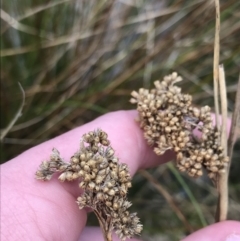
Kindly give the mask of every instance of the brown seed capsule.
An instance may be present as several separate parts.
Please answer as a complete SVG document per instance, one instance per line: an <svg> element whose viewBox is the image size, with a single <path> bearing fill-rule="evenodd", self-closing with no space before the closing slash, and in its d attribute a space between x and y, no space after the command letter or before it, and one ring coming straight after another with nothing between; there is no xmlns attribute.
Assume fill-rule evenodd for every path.
<svg viewBox="0 0 240 241"><path fill-rule="evenodd" d="M95 180L96 184L99 184L103 182L101 181L103 181L105 177L103 176L101 176L97 175Z"/></svg>
<svg viewBox="0 0 240 241"><path fill-rule="evenodd" d="M59 171L65 171L68 167L68 165L66 164L64 164L59 167Z"/></svg>
<svg viewBox="0 0 240 241"><path fill-rule="evenodd" d="M92 152L96 153L96 151L97 153L99 148L97 144L96 145L94 144L91 148Z"/></svg>
<svg viewBox="0 0 240 241"><path fill-rule="evenodd" d="M174 147L174 151L177 152L179 152L181 149L178 147Z"/></svg>
<svg viewBox="0 0 240 241"><path fill-rule="evenodd" d="M200 110L196 108L194 108L192 109L194 117L198 118L200 114Z"/></svg>
<svg viewBox="0 0 240 241"><path fill-rule="evenodd" d="M107 158L109 158L113 157L114 153L114 150L110 147L109 146L106 150L106 153L105 154Z"/></svg>
<svg viewBox="0 0 240 241"><path fill-rule="evenodd" d="M84 176L85 172L82 170L81 169L78 173L78 174L80 177Z"/></svg>
<svg viewBox="0 0 240 241"><path fill-rule="evenodd" d="M86 159L86 156L83 152L80 156L80 160L83 161L87 160Z"/></svg>
<svg viewBox="0 0 240 241"><path fill-rule="evenodd" d="M106 185L103 189L104 194L105 193L109 192L109 189Z"/></svg>
<svg viewBox="0 0 240 241"><path fill-rule="evenodd" d="M179 161L183 159L183 153L182 152L178 152L177 155L177 160Z"/></svg>
<svg viewBox="0 0 240 241"><path fill-rule="evenodd" d="M197 162L201 163L203 159L203 157L201 156L197 156L196 161Z"/></svg>
<svg viewBox="0 0 240 241"><path fill-rule="evenodd" d="M207 149L207 154L212 155L213 153L213 149Z"/></svg>
<svg viewBox="0 0 240 241"><path fill-rule="evenodd" d="M114 202L113 204L113 208L114 210L118 210L119 208L119 207L118 203Z"/></svg>
<svg viewBox="0 0 240 241"><path fill-rule="evenodd" d="M83 180L81 183L80 181L79 187L81 188L85 188L86 184Z"/></svg>
<svg viewBox="0 0 240 241"><path fill-rule="evenodd" d="M96 185L95 188L96 192L99 192L101 188L100 185Z"/></svg>
<svg viewBox="0 0 240 241"><path fill-rule="evenodd" d="M190 166L190 164L187 160L184 165L184 167L188 169Z"/></svg>
<svg viewBox="0 0 240 241"><path fill-rule="evenodd" d="M110 174L111 178L112 178L116 180L118 179L118 177L117 172L114 170L115 171L111 171Z"/></svg>
<svg viewBox="0 0 240 241"><path fill-rule="evenodd" d="M166 128L165 126L165 131L168 133L172 132L171 131L171 129L168 125Z"/></svg>
<svg viewBox="0 0 240 241"><path fill-rule="evenodd" d="M172 118L172 121L175 123L179 121L179 118L175 116L175 117Z"/></svg>
<svg viewBox="0 0 240 241"><path fill-rule="evenodd" d="M101 140L101 144L105 146L107 146L111 143L107 140Z"/></svg>
<svg viewBox="0 0 240 241"><path fill-rule="evenodd" d="M66 174L66 179L70 181L74 180L73 179L73 172L69 171L67 171Z"/></svg>
<svg viewBox="0 0 240 241"><path fill-rule="evenodd" d="M85 164L87 165L84 165L83 169L85 170L83 171L90 172L90 168L89 165Z"/></svg>
<svg viewBox="0 0 240 241"><path fill-rule="evenodd" d="M114 182L109 181L108 183L107 181L107 186L108 188L112 188L115 184Z"/></svg>
<svg viewBox="0 0 240 241"><path fill-rule="evenodd" d="M207 154L206 153L205 158L206 160L210 160L211 159L211 155Z"/></svg>
<svg viewBox="0 0 240 241"><path fill-rule="evenodd" d="M103 161L99 166L100 169L106 169L107 168L109 163L108 162L106 159L104 160Z"/></svg>
<svg viewBox="0 0 240 241"><path fill-rule="evenodd" d="M127 223L128 219L125 215L123 218L122 216L122 221L123 223Z"/></svg>
<svg viewBox="0 0 240 241"><path fill-rule="evenodd" d="M104 139L107 140L108 136L108 134L106 132L102 131L100 131L99 135L100 139Z"/></svg>
<svg viewBox="0 0 240 241"><path fill-rule="evenodd" d="M72 167L75 171L79 171L81 169L80 166L81 165L74 165L74 168L72 165Z"/></svg>
<svg viewBox="0 0 240 241"><path fill-rule="evenodd" d="M95 167L96 163L96 161L92 159L91 159L87 161L87 165L90 167Z"/></svg>
<svg viewBox="0 0 240 241"><path fill-rule="evenodd" d="M201 138L202 138L203 141L207 141L208 140L208 136L207 135L203 133Z"/></svg>
<svg viewBox="0 0 240 241"><path fill-rule="evenodd" d="M183 166L178 165L177 168L178 166L179 171L184 172L186 171L186 168Z"/></svg>
<svg viewBox="0 0 240 241"><path fill-rule="evenodd" d="M98 175L101 176L106 175L106 169L102 169L98 171Z"/></svg>
<svg viewBox="0 0 240 241"><path fill-rule="evenodd" d="M89 184L88 182L88 187L91 191L92 190L95 188L95 183L94 182L90 182Z"/></svg>
<svg viewBox="0 0 240 241"><path fill-rule="evenodd" d="M71 158L71 162L77 164L79 163L79 158L78 158L74 156L72 157Z"/></svg>
<svg viewBox="0 0 240 241"><path fill-rule="evenodd" d="M186 161L186 159L182 159L182 161L181 159L179 163L182 165L185 165Z"/></svg>
<svg viewBox="0 0 240 241"><path fill-rule="evenodd" d="M86 164L86 162L85 161L81 161L80 166L83 168Z"/></svg>
<svg viewBox="0 0 240 241"><path fill-rule="evenodd" d="M196 174L197 172L198 171L194 168L191 168L190 171L192 174Z"/></svg>
<svg viewBox="0 0 240 241"><path fill-rule="evenodd" d="M215 173L216 172L218 172L218 168L216 166L212 166L210 169L211 171Z"/></svg>
<svg viewBox="0 0 240 241"><path fill-rule="evenodd" d="M184 142L180 142L182 143L179 143L179 146L181 149L185 147L186 144Z"/></svg>
<svg viewBox="0 0 240 241"><path fill-rule="evenodd" d="M87 160L88 159L92 158L94 154L92 152L88 152L86 156Z"/></svg>
<svg viewBox="0 0 240 241"><path fill-rule="evenodd" d="M190 158L192 161L196 161L197 157L196 155L191 155Z"/></svg>
<svg viewBox="0 0 240 241"><path fill-rule="evenodd" d="M122 178L126 176L126 171L124 170L120 172L119 173L119 177Z"/></svg>
<svg viewBox="0 0 240 241"><path fill-rule="evenodd" d="M163 150L159 148L155 147L157 148L154 148L154 152L158 155L160 155L164 154L165 150Z"/></svg>
<svg viewBox="0 0 240 241"><path fill-rule="evenodd" d="M79 178L79 177L78 173L74 172L72 175L72 179L74 180L78 178Z"/></svg>
<svg viewBox="0 0 240 241"><path fill-rule="evenodd" d="M91 180L91 176L89 174L85 174L84 179L85 182L89 182Z"/></svg>
<svg viewBox="0 0 240 241"><path fill-rule="evenodd" d="M97 200L102 201L104 200L104 194L102 192L98 192L97 195Z"/></svg>
<svg viewBox="0 0 240 241"><path fill-rule="evenodd" d="M211 157L211 161L215 161L219 159L217 158L219 158L217 154L215 154Z"/></svg>
<svg viewBox="0 0 240 241"><path fill-rule="evenodd" d="M96 178L96 172L90 172L90 177L92 180Z"/></svg>
<svg viewBox="0 0 240 241"><path fill-rule="evenodd" d="M112 202L108 201L106 201L106 206L111 207L112 206Z"/></svg>
<svg viewBox="0 0 240 241"><path fill-rule="evenodd" d="M118 160L118 158L117 157L113 157L112 159L111 157L111 161L116 164L117 164Z"/></svg>
<svg viewBox="0 0 240 241"><path fill-rule="evenodd" d="M125 186L123 185L121 185L121 187L119 191L120 195L122 196L126 196L127 192L127 190Z"/></svg>
<svg viewBox="0 0 240 241"><path fill-rule="evenodd" d="M50 162L46 161L43 161L41 165L43 168L47 169L49 166Z"/></svg>
<svg viewBox="0 0 240 241"><path fill-rule="evenodd" d="M194 163L194 168L197 169L201 169L202 165L200 163L196 163L195 165Z"/></svg>
<svg viewBox="0 0 240 241"><path fill-rule="evenodd" d="M111 188L108 192L108 193L110 196L114 196L115 195L115 191L112 189Z"/></svg>
<svg viewBox="0 0 240 241"><path fill-rule="evenodd" d="M58 178L59 180L63 182L64 181L66 180L66 172L62 173Z"/></svg>

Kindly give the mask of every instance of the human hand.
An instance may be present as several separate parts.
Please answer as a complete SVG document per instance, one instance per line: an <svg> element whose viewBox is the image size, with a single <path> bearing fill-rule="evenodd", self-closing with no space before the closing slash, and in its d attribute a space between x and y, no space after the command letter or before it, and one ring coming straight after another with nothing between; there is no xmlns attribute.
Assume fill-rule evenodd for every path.
<svg viewBox="0 0 240 241"><path fill-rule="evenodd" d="M72 155L78 149L80 137L85 133L94 129L100 128L108 133L109 139L121 162L128 164L132 176L138 169L156 166L172 159L175 155L170 151L161 156L156 156L148 146L143 138L142 133L134 119L137 114L135 111L120 111L104 115L93 121L28 150L5 164L1 165L1 186L2 190L1 201L1 240L11 241L14 240L23 241L32 240L58 240L103 241L101 232L99 228L95 228L85 227L87 215L87 210L79 210L78 205L74 204L80 192L76 181L63 183L57 182L55 176L48 184L35 180L34 175L40 163L44 160L48 159L53 147L57 148L65 160L69 160ZM211 225L196 232L184 239L184 241L212 240L219 241L232 241L240 240L240 222L234 221L227 221ZM119 240L114 236L115 240Z"/></svg>

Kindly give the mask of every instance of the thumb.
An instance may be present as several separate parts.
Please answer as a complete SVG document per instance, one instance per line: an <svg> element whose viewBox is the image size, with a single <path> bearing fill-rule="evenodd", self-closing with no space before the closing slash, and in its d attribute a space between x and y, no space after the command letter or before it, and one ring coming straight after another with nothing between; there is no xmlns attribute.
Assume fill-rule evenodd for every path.
<svg viewBox="0 0 240 241"><path fill-rule="evenodd" d="M240 241L240 222L236 221L224 221L206 227L202 229L195 232L182 240L183 241L213 241L211 240L218 241Z"/></svg>

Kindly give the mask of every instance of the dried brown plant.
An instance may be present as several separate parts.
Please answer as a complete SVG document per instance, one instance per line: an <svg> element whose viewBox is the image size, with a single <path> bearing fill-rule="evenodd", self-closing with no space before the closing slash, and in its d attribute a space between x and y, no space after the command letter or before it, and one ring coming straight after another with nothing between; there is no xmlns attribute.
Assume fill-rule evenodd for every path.
<svg viewBox="0 0 240 241"><path fill-rule="evenodd" d="M80 180L79 187L84 190L83 194L77 198L77 203L80 209L86 207L90 207L94 212L98 219L106 241L112 241L112 231L114 230L121 240L132 237L139 234L142 230L142 226L140 223L136 213L129 213L128 208L132 205L127 199L127 194L128 190L131 186L131 177L127 165L118 162L118 158L113 154L115 153L109 142L107 134L99 128L95 131L91 131L83 136L80 142L80 149L71 158L70 163L66 163L60 156L59 152L55 149L50 157L50 161L45 161L40 165L40 169L36 173L36 178L42 180L50 180L52 176L55 172L62 172L58 179L61 181L70 181L78 179Z"/></svg>
<svg viewBox="0 0 240 241"><path fill-rule="evenodd" d="M183 79L175 72L170 75L164 77L163 81L154 81L155 88L150 90L141 88L139 92L133 91L130 102L137 105L140 125L144 132L144 136L149 145L153 146L154 150L157 155L161 155L167 150L172 149L176 154L176 162L177 168L181 171L186 172L193 177L198 177L203 175L203 169L206 169L210 178L215 181L218 173L225 172L229 159L224 153L221 144L219 131L213 126L211 114L209 105L201 108L194 107L192 103L192 98L190 95L181 93L181 88L173 85Z"/></svg>

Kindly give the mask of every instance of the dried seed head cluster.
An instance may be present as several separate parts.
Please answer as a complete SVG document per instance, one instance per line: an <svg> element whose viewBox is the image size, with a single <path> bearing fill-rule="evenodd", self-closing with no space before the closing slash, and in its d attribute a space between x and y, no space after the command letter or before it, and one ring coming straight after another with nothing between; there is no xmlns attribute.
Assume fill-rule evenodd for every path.
<svg viewBox="0 0 240 241"><path fill-rule="evenodd" d="M165 76L162 82L158 81L154 82L155 88L150 90L141 88L139 92L133 91L130 102L137 105L140 125L144 132L144 136L147 140L148 144L154 146L154 150L157 155L163 154L166 150L171 149L175 151L177 155L177 168L181 171L186 171L191 177L200 177L203 173L203 167L207 170L210 178L215 179L217 172L224 172L226 166L228 162L228 158L224 156L223 149L220 145L219 136L219 132L213 127L210 109L207 105L199 109L192 105L192 98L190 95L181 93L181 89L173 84L183 79L174 72L171 75ZM198 137L193 133L200 130L200 136Z"/></svg>
<svg viewBox="0 0 240 241"><path fill-rule="evenodd" d="M127 165L119 163L114 151L110 145L107 134L98 128L98 130L84 134L80 144L80 150L71 157L70 163L66 163L60 158L59 153L55 148L49 162L42 162L39 172L37 171L36 176L38 179L49 180L54 172L62 172L59 178L62 181L69 181L80 178L79 187L85 191L77 200L80 209L87 207L92 208L99 220L101 226L106 235L105 240L112 240L107 237L114 229L121 240L124 240L140 233L142 229L142 225L139 223L139 219L135 213L131 213L127 210L131 205L126 196L128 190L131 186L131 177Z"/></svg>

